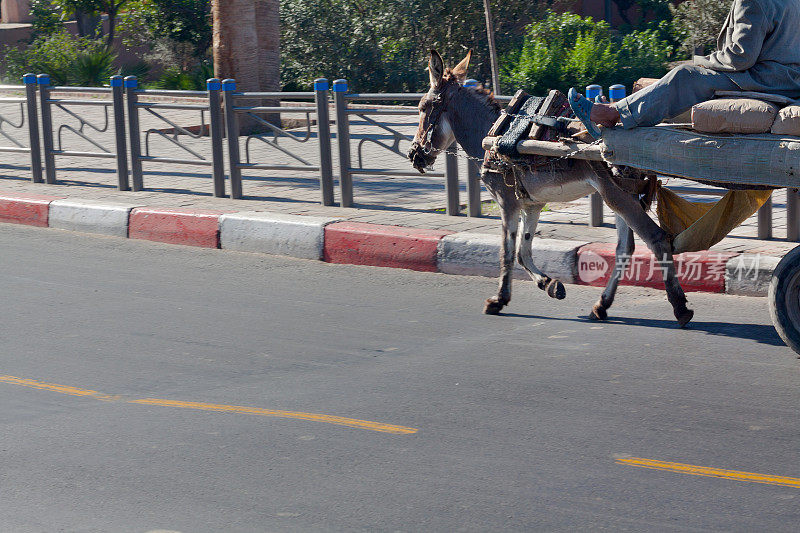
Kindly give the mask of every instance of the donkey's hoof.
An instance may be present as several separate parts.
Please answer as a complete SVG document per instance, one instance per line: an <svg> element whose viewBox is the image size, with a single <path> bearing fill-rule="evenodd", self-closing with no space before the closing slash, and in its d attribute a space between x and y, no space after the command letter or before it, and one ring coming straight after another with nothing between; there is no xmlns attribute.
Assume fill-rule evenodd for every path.
<svg viewBox="0 0 800 533"><path fill-rule="evenodd" d="M589 319L591 320L604 321L608 319L607 311L599 302L593 306L592 310L589 315Z"/></svg>
<svg viewBox="0 0 800 533"><path fill-rule="evenodd" d="M558 280L551 280L546 287L546 293L552 298L560 300L565 298L566 294L565 288L562 282Z"/></svg>
<svg viewBox="0 0 800 533"><path fill-rule="evenodd" d="M676 312L675 315L680 327L685 328L687 324L691 321L694 315L694 311L690 309L685 309L681 312Z"/></svg>
<svg viewBox="0 0 800 533"><path fill-rule="evenodd" d="M492 297L487 299L484 306L483 314L494 315L498 315L502 309L506 305L499 301L496 297Z"/></svg>

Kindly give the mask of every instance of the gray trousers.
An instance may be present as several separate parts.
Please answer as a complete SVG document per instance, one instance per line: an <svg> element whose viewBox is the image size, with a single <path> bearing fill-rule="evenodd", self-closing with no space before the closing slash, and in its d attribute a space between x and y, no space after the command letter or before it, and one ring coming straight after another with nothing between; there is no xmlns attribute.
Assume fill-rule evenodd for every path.
<svg viewBox="0 0 800 533"><path fill-rule="evenodd" d="M738 86L724 73L693 65L681 65L672 70L657 82L625 98L614 104L619 112L623 128L628 129L639 126L653 126L667 119L675 117L688 110L696 104L712 99L716 91L730 91L739 90Z"/></svg>

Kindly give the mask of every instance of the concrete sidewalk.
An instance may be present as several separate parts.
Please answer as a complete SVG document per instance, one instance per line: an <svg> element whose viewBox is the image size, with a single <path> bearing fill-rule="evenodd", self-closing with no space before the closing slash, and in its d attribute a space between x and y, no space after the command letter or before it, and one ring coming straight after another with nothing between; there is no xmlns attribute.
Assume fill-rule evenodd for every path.
<svg viewBox="0 0 800 533"><path fill-rule="evenodd" d="M207 217L243 213L263 226L263 218L304 216L326 221L320 228L333 221L384 226L376 233L392 236L425 234L425 239L444 239L450 251L457 241L465 243L456 262L470 262L470 254L475 254L474 264L455 267L435 263L435 270L494 275L499 247L500 220L487 203L487 216L481 218L451 217L439 212L445 205L444 179L421 175L413 177L354 176L355 208L321 207L318 177L309 173L248 170L244 172L244 200L212 197L212 181L207 168L145 162L145 192L122 192L117 190L114 160L57 157L58 185L31 184L28 156L21 154L3 154L0 163L0 192L11 198L34 194L101 206L125 206L125 215L118 219L115 231L129 233L127 218L123 229L119 224L137 208L165 211L194 212ZM589 228L589 201L585 198L578 201L549 205L541 217L537 235L545 240L538 250L553 250L548 241L567 243L557 246L575 256L565 272L547 272L569 280L578 279L578 249L590 243L613 243L616 239L613 214L606 208L604 227ZM710 251L727 260L733 257L756 255L772 257L766 263L771 264L796 245L780 239L765 241L756 239L756 219L755 215ZM410 170L410 164L403 158L369 141L391 142L392 136L356 117L351 120L353 164L358 166L357 144L364 139L363 152L364 166ZM291 158L266 145L253 143L253 160L290 165ZM279 144L314 164L318 159L316 145L282 138ZM785 233L785 191L777 191L774 196L774 235L779 238ZM377 118L403 134L412 135L417 124L415 117L386 116ZM169 157L187 157L181 148L161 138L152 137L151 144L152 153ZM165 112L167 117L185 126L199 124L200 116L183 111ZM182 136L181 141L200 154L211 155L207 138L193 139ZM102 125L105 119L101 108L86 108L86 119ZM92 145L74 137L64 137L71 150L90 150ZM764 294L764 273L757 284L736 289L744 292ZM165 126L157 118L151 117L141 123L143 130ZM54 115L54 124L79 124L62 112ZM108 133L92 132L88 135L98 142L110 145ZM465 187L466 161L461 159L462 199L466 199ZM65 211L61 201L51 206L50 216ZM608 260L607 245L592 250ZM696 186L684 180L670 180L669 185ZM57 227L66 227L59 215L49 221ZM384 227L412 228L423 232L388 230ZM76 222L72 229L92 232ZM354 232L363 235L366 229L357 225ZM9 132L24 141L18 130ZM490 196L484 191L481 197L488 202ZM377 264L389 265L391 261L381 260ZM14 117L13 110L2 109L6 113ZM437 170L443 167L443 161L437 161ZM349 262L357 262L349 252ZM139 219L129 218L132 225ZM224 223L216 229L226 229Z"/></svg>

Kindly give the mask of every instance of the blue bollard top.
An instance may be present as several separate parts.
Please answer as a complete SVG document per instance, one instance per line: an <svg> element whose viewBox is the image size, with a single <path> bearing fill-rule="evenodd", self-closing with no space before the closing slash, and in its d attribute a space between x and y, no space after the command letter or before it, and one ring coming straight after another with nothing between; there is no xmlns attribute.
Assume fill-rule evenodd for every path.
<svg viewBox="0 0 800 533"><path fill-rule="evenodd" d="M586 91L585 97L591 101L595 100L597 96L601 96L603 93L602 86L595 84L586 86L585 92Z"/></svg>
<svg viewBox="0 0 800 533"><path fill-rule="evenodd" d="M222 90L226 92L232 92L236 91L236 83L235 79L226 79L222 81Z"/></svg>
<svg viewBox="0 0 800 533"><path fill-rule="evenodd" d="M116 75L111 77L110 78L110 85L112 88L117 87L123 87L123 80L122 76Z"/></svg>
<svg viewBox="0 0 800 533"><path fill-rule="evenodd" d="M609 87L608 93L609 91L609 96L611 100L620 100L626 97L626 89L624 85L620 84L616 84Z"/></svg>
<svg viewBox="0 0 800 533"><path fill-rule="evenodd" d="M327 79L325 78L318 78L314 80L314 91L325 91L329 90L329 84Z"/></svg>
<svg viewBox="0 0 800 533"><path fill-rule="evenodd" d="M348 87L347 80L343 79L338 79L333 82L333 91L336 92L346 92L348 91Z"/></svg>
<svg viewBox="0 0 800 533"><path fill-rule="evenodd" d="M207 90L210 91L217 91L221 90L221 81L217 78L212 78L207 80Z"/></svg>
<svg viewBox="0 0 800 533"><path fill-rule="evenodd" d="M478 80L474 79L467 79L464 83L464 87L470 88L474 88L479 86L479 84Z"/></svg>
<svg viewBox="0 0 800 533"><path fill-rule="evenodd" d="M47 74L39 74L37 77L38 84L41 85L50 85L51 79L50 81L50 76Z"/></svg>
<svg viewBox="0 0 800 533"><path fill-rule="evenodd" d="M28 73L23 76L23 82L26 84L37 84L37 76L34 74Z"/></svg>
<svg viewBox="0 0 800 533"><path fill-rule="evenodd" d="M135 89L138 88L138 80L136 76L129 76L124 79L124 84L125 88Z"/></svg>

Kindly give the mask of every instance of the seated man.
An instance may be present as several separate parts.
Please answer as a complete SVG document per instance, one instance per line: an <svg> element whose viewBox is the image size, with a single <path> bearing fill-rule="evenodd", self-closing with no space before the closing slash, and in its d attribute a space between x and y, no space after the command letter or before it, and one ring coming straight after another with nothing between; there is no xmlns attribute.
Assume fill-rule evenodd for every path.
<svg viewBox="0 0 800 533"><path fill-rule="evenodd" d="M570 103L577 117L582 120L590 134L597 138L601 134L595 124L613 128L619 121L626 130L638 126L652 126L686 111L696 104L712 99L716 91L753 91L783 95L792 98L800 98L800 0L735 0L718 39L718 51L703 57L695 57L694 65L682 65L672 70L656 83L614 104L593 104L571 88L569 96Z"/></svg>

